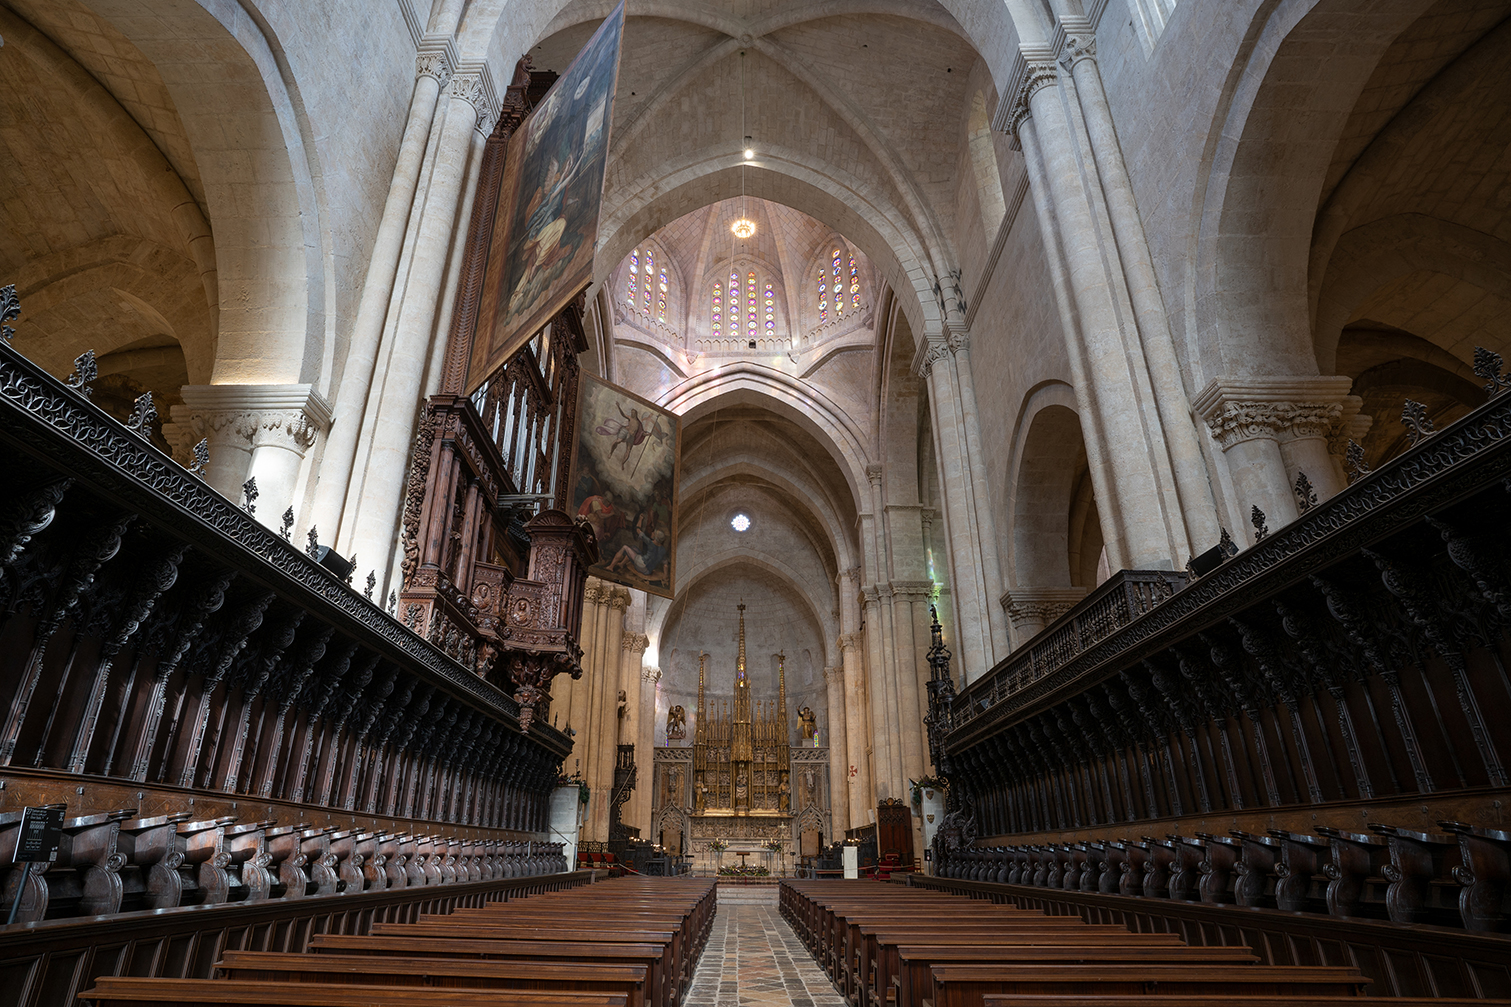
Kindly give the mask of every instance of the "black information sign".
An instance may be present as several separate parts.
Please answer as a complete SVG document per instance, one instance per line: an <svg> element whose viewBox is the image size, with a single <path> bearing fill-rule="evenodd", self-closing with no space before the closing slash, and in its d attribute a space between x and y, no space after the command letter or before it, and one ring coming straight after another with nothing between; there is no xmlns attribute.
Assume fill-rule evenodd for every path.
<svg viewBox="0 0 1511 1007"><path fill-rule="evenodd" d="M44 806L25 808L14 858L14 863L49 863L56 860L61 840L61 834L66 804L56 804Z"/></svg>

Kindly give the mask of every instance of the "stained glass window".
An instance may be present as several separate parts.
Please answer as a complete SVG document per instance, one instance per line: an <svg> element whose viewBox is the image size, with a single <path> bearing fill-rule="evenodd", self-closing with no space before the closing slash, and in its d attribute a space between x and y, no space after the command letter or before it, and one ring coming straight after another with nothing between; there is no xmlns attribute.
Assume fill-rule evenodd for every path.
<svg viewBox="0 0 1511 1007"><path fill-rule="evenodd" d="M664 321L666 316L668 285L667 274L665 268L662 268L659 273L659 287L657 305L657 315L658 319Z"/></svg>
<svg viewBox="0 0 1511 1007"><path fill-rule="evenodd" d="M649 316L651 310L652 286L652 276L654 269L654 252L647 248L645 255L645 261L642 311Z"/></svg>
<svg viewBox="0 0 1511 1007"><path fill-rule="evenodd" d="M833 284L832 291L836 314L842 314L845 307L845 300L843 296L843 283L841 277L841 251L838 247L832 251L832 278Z"/></svg>
<svg viewBox="0 0 1511 1007"><path fill-rule="evenodd" d="M722 332L723 312L723 285L716 282L713 287L711 317L711 329L716 334Z"/></svg>
<svg viewBox="0 0 1511 1007"><path fill-rule="evenodd" d="M820 322L826 321L828 316L828 287L826 271L821 265L818 271L818 293L819 297L818 312Z"/></svg>
<svg viewBox="0 0 1511 1007"><path fill-rule="evenodd" d="M772 336L774 332L774 292L773 283L767 282L764 289L764 328L767 336Z"/></svg>
<svg viewBox="0 0 1511 1007"><path fill-rule="evenodd" d="M852 307L858 309L860 305L860 286L858 278L858 270L853 255L849 259L850 292Z"/></svg>
<svg viewBox="0 0 1511 1007"><path fill-rule="evenodd" d="M747 277L747 330L754 337L758 318L756 292L756 272L750 271Z"/></svg>
<svg viewBox="0 0 1511 1007"><path fill-rule="evenodd" d="M630 274L627 285L627 302L633 309L638 291L639 281L638 268L640 256L637 248L630 258Z"/></svg>

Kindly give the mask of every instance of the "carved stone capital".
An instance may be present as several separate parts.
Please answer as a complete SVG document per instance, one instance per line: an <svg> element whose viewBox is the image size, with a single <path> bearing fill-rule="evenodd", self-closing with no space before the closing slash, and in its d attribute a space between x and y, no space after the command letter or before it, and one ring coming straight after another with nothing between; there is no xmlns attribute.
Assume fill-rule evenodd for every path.
<svg viewBox="0 0 1511 1007"><path fill-rule="evenodd" d="M971 335L968 329L963 326L949 326L946 344L952 353L968 352Z"/></svg>
<svg viewBox="0 0 1511 1007"><path fill-rule="evenodd" d="M917 374L926 380L930 378L935 364L950 354L951 349L947 341L941 337L928 337L920 344L914 358L914 368Z"/></svg>
<svg viewBox="0 0 1511 1007"><path fill-rule="evenodd" d="M188 430L194 439L208 437L214 443L231 443L246 449L270 444L286 448L302 457L331 422L331 409L322 396L308 384L284 385L228 385L184 386L181 391L184 404L173 409L173 420Z"/></svg>
<svg viewBox="0 0 1511 1007"><path fill-rule="evenodd" d="M608 593L606 588L601 581L589 580L584 589L584 597L586 602L593 604L598 604L604 601Z"/></svg>
<svg viewBox="0 0 1511 1007"><path fill-rule="evenodd" d="M662 676L662 671L659 667L649 666L642 666L641 673L643 681L649 683L653 684L658 682Z"/></svg>
<svg viewBox="0 0 1511 1007"><path fill-rule="evenodd" d="M448 53L439 48L422 48L416 55L416 77L430 77L436 81L440 87L444 88L450 80L453 72L453 62Z"/></svg>
<svg viewBox="0 0 1511 1007"><path fill-rule="evenodd" d="M1006 122L1006 132L1016 138L1022 123L1032 115L1031 99L1041 88L1054 84L1058 78L1055 63L1048 61L1034 61L1029 63L1016 92Z"/></svg>
<svg viewBox="0 0 1511 1007"><path fill-rule="evenodd" d="M1304 438L1333 439L1342 425L1358 413L1361 400L1348 394L1353 380L1345 376L1315 377L1217 378L1193 402L1193 407L1205 421L1214 437L1225 451L1237 444L1259 437L1282 441Z"/></svg>
<svg viewBox="0 0 1511 1007"><path fill-rule="evenodd" d="M618 586L607 589L605 600L610 607L622 611L630 605L630 595L627 589Z"/></svg>
<svg viewBox="0 0 1511 1007"><path fill-rule="evenodd" d="M824 667L822 672L826 683L837 685L843 685L843 676L844 670L842 665Z"/></svg>
<svg viewBox="0 0 1511 1007"><path fill-rule="evenodd" d="M627 632L623 634L621 646L624 651L634 651L643 652L649 647L649 639L647 635L642 633L633 633Z"/></svg>
<svg viewBox="0 0 1511 1007"><path fill-rule="evenodd" d="M1003 595L1000 601L1019 636L1029 635L1054 622L1085 598L1088 589L1078 587L1056 588L1042 588L1023 587L1011 589Z"/></svg>
<svg viewBox="0 0 1511 1007"><path fill-rule="evenodd" d="M866 466L866 474L868 479L871 484L879 486L881 484L884 472L884 466L878 463L873 463Z"/></svg>
<svg viewBox="0 0 1511 1007"><path fill-rule="evenodd" d="M489 70L484 63L465 63L458 66L446 88L446 93L451 97L465 101L472 105L476 114L476 129L485 136L490 132L499 113L499 103Z"/></svg>
<svg viewBox="0 0 1511 1007"><path fill-rule="evenodd" d="M931 596L933 589L933 584L929 581L894 581L889 584L893 597L908 600L925 599Z"/></svg>
<svg viewBox="0 0 1511 1007"><path fill-rule="evenodd" d="M838 636L838 643L842 652L857 651L861 648L863 641L863 634L859 633L849 633Z"/></svg>
<svg viewBox="0 0 1511 1007"><path fill-rule="evenodd" d="M1095 59L1096 53L1096 41L1094 36L1088 33L1084 34L1078 34L1066 38L1059 57L1059 62L1068 72L1073 70L1076 65L1085 59Z"/></svg>

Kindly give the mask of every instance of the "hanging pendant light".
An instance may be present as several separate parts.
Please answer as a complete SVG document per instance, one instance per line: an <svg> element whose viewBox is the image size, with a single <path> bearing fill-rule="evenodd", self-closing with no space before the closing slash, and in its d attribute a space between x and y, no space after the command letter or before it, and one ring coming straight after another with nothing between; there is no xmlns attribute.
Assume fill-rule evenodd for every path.
<svg viewBox="0 0 1511 1007"><path fill-rule="evenodd" d="M744 240L750 238L755 233L756 225L746 214L745 199L745 162L754 157L754 148L747 146L744 150L744 161L740 164L741 210L741 216L731 224L731 232L739 239ZM740 85L741 93L741 123L743 140L748 145L751 138L744 133L746 124L745 77L745 52L741 51L741 63Z"/></svg>

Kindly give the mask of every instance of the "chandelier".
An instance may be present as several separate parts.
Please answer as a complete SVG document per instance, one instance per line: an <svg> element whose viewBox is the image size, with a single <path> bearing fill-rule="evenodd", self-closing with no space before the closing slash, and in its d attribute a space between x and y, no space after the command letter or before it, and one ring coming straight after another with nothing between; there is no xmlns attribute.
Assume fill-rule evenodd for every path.
<svg viewBox="0 0 1511 1007"><path fill-rule="evenodd" d="M754 222L743 216L732 223L731 228L732 233L737 237L741 239L746 239L753 235L756 229Z"/></svg>

